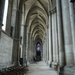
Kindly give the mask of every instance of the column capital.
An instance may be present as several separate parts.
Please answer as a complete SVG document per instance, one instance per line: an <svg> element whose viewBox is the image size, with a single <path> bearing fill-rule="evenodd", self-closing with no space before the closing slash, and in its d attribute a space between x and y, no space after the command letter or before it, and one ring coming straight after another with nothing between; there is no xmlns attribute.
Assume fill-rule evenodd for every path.
<svg viewBox="0 0 75 75"><path fill-rule="evenodd" d="M17 11L21 13L22 15L23 12L17 8L13 8L13 11Z"/></svg>
<svg viewBox="0 0 75 75"><path fill-rule="evenodd" d="M56 7L53 8L49 11L50 15L54 14L56 11Z"/></svg>

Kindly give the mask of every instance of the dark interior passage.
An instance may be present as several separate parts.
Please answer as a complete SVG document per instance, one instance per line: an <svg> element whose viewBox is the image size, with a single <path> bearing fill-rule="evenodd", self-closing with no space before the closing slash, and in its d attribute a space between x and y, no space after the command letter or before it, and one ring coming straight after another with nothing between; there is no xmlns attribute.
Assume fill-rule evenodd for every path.
<svg viewBox="0 0 75 75"><path fill-rule="evenodd" d="M36 51L36 59L37 61L41 61L41 51Z"/></svg>

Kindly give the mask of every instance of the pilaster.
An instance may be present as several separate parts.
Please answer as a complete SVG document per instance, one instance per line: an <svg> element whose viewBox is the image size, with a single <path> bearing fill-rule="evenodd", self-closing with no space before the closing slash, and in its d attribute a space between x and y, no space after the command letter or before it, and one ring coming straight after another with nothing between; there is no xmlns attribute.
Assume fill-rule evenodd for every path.
<svg viewBox="0 0 75 75"><path fill-rule="evenodd" d="M52 24L52 18L50 14L50 11L49 14L49 64L51 64L52 60L52 55L53 57L52 52L52 35L51 37L52 30L51 32L52 28L51 30Z"/></svg>
<svg viewBox="0 0 75 75"><path fill-rule="evenodd" d="M69 4L68 0L61 0L62 9L62 13L63 23L64 37L64 41L65 49L66 63L67 66L72 66L74 63L73 50L73 46L72 37L71 24L70 17L69 8Z"/></svg>
<svg viewBox="0 0 75 75"><path fill-rule="evenodd" d="M28 34L29 32L27 30L26 37L26 61L28 61ZM27 29L28 29L28 28L27 27Z"/></svg>
<svg viewBox="0 0 75 75"><path fill-rule="evenodd" d="M57 9L56 7L57 11L57 25L58 29L57 27L58 31L58 47L59 53L58 51L59 55L59 65L60 67L64 66L65 60L64 58L65 56L64 43L63 28L62 22L62 18L61 13L62 15L61 8L61 1L60 0L56 0L56 5Z"/></svg>
<svg viewBox="0 0 75 75"><path fill-rule="evenodd" d="M71 24L70 13L69 4L69 0L61 0L61 4L62 14L62 21L63 27L64 39L64 43L65 55L65 59L66 63L64 68L59 70L63 71L59 73L61 74L59 75L63 74L64 75L74 75L74 66L73 68L74 64L74 58L73 47L72 34Z"/></svg>
<svg viewBox="0 0 75 75"><path fill-rule="evenodd" d="M15 24L12 26L14 26L13 39L13 57L12 55L13 59L13 62L15 66L19 66L20 64L19 60L20 58L19 59L20 55L20 28L21 24L20 26L21 22L21 17L22 13L20 9L19 10L17 1L14 1L15 6L14 4L13 8L16 8L15 12L13 11L15 14L14 16L12 15L13 20L12 21L13 23L11 24Z"/></svg>
<svg viewBox="0 0 75 75"><path fill-rule="evenodd" d="M74 3L70 2L70 0L69 1L69 6L70 14L71 26L72 30L71 28L72 32L72 38L73 44L73 48L74 60L74 66L75 64L75 20L74 7Z"/></svg>

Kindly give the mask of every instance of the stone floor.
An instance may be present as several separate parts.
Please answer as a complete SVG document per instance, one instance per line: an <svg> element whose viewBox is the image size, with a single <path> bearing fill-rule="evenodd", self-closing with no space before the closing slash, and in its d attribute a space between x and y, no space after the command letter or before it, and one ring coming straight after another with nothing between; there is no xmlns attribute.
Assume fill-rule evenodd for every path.
<svg viewBox="0 0 75 75"><path fill-rule="evenodd" d="M29 64L29 72L28 70L27 74L24 75L58 75L58 72L49 67L46 63L41 61L42 62L40 62Z"/></svg>

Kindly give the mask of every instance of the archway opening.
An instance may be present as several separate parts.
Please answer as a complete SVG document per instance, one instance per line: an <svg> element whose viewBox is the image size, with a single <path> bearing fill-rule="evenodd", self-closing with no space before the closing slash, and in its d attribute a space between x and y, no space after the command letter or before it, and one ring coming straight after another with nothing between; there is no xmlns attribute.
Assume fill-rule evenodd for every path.
<svg viewBox="0 0 75 75"><path fill-rule="evenodd" d="M36 45L36 59L37 61L41 61L41 44L38 42Z"/></svg>

